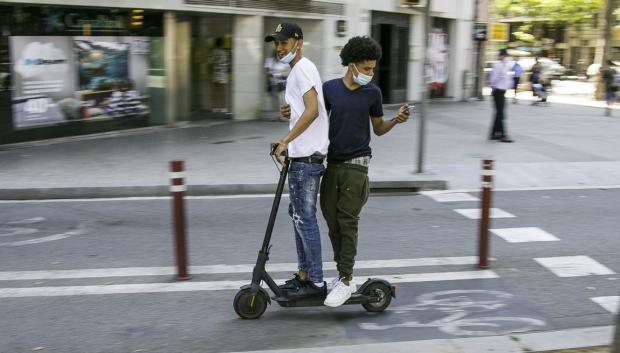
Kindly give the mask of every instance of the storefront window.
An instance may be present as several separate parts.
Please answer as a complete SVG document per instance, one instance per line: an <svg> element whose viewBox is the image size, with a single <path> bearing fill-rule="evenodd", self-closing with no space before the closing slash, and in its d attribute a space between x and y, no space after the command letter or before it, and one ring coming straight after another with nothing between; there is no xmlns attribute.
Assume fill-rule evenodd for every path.
<svg viewBox="0 0 620 353"><path fill-rule="evenodd" d="M114 119L133 116L146 116L149 112L149 99L147 81L151 51L151 40L162 36L162 14L158 12L130 9L73 8L54 6L15 5L11 6L0 6L0 11L4 14L7 24L2 30L8 37L7 61L9 68L4 65L0 68L0 75L11 75L10 84L12 91L11 107L13 129L40 127L89 120ZM4 58L2 50L4 43L0 42L0 58Z"/></svg>

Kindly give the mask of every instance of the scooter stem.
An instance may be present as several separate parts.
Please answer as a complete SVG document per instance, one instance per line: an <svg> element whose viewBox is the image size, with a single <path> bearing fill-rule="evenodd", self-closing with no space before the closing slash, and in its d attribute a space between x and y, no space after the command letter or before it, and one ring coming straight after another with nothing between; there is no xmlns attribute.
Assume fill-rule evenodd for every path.
<svg viewBox="0 0 620 353"><path fill-rule="evenodd" d="M284 187L286 180L286 178L290 164L290 159L287 157L285 160L284 165L281 171L280 170L280 175L270 215L261 251L268 255L270 241L275 222L276 217Z"/></svg>

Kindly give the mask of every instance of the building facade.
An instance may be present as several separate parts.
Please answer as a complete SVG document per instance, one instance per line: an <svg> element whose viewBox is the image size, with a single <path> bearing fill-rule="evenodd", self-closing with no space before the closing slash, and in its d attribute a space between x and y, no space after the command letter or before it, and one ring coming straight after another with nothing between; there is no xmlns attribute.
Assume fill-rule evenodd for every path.
<svg viewBox="0 0 620 353"><path fill-rule="evenodd" d="M431 8L431 32L429 36L429 66L423 72L424 8L403 0L258 0L254 1L234 0L101 0L94 7L92 1L79 0L0 1L0 29L3 34L0 44L0 144L150 125L173 125L179 122L213 116L243 120L260 118L269 101L264 66L265 60L273 54L273 46L264 43L264 37L283 21L296 21L304 31L304 54L316 64L324 81L341 76L345 71L340 62L339 52L350 37L358 35L372 36L383 46L384 55L377 68L374 81L383 91L385 104L420 100L425 74L430 82L431 96L459 100L473 94L466 89L465 80L473 66L472 37L474 0L433 0Z"/></svg>

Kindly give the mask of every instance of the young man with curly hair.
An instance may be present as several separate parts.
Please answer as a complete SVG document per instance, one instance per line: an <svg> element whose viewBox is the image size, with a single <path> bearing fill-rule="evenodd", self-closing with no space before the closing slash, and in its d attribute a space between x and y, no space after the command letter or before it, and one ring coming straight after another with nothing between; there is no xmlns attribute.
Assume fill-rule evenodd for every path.
<svg viewBox="0 0 620 353"><path fill-rule="evenodd" d="M329 116L329 133L328 164L320 187L320 205L329 229L329 234L339 275L328 287L329 293L325 300L324 304L331 307L337 307L347 301L356 290L352 275L357 248L359 215L369 196L368 170L371 157L370 138L370 128L378 136L384 135L398 124L406 122L409 116L409 109L405 104L399 109L396 116L389 120L383 120L382 95L381 90L371 82L375 68L382 55L381 46L371 38L358 36L350 39L340 53L343 66L348 67L344 77L328 81L323 84L323 90L325 106Z"/></svg>

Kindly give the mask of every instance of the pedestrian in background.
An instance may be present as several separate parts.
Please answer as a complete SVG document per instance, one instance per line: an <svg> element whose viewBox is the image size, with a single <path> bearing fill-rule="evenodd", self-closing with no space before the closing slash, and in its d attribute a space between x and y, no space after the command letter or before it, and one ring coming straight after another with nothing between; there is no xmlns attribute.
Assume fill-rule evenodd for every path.
<svg viewBox="0 0 620 353"><path fill-rule="evenodd" d="M617 99L616 94L618 87L620 79L620 75L613 68L614 64L610 59L604 68L601 69L601 77L603 81L605 92L605 98L607 105L605 111L605 116L611 116L611 108L613 104ZM614 79L618 76L618 80Z"/></svg>
<svg viewBox="0 0 620 353"><path fill-rule="evenodd" d="M518 88L522 74L522 68L518 62L515 62L515 63L512 70L514 74L513 78L514 84L514 93L513 104L517 104L517 96Z"/></svg>
<svg viewBox="0 0 620 353"><path fill-rule="evenodd" d="M274 50L271 56L266 58L264 66L266 74L268 90L272 99L272 111L278 112L276 118L285 121L289 121L281 116L280 111L280 107L285 104L285 99L284 99L287 77L290 71L289 65L282 62L278 59L275 50Z"/></svg>
<svg viewBox="0 0 620 353"><path fill-rule="evenodd" d="M493 67L489 79L489 83L492 88L492 93L495 109L495 113L494 120L490 136L490 140L497 140L503 142L510 143L514 141L506 134L504 121L505 119L505 92L512 87L514 83L510 73L510 66L508 62L508 56L506 48L499 51L499 61L493 64Z"/></svg>
<svg viewBox="0 0 620 353"><path fill-rule="evenodd" d="M543 68L539 60L536 56L535 63L531 69L531 74L530 79L532 87L533 96L538 98L531 103L534 105L540 102L545 103L547 99L547 92L545 84L545 80L543 74Z"/></svg>

